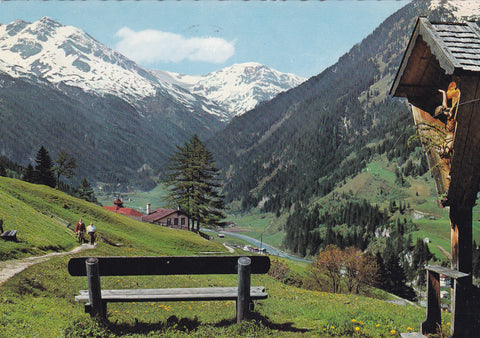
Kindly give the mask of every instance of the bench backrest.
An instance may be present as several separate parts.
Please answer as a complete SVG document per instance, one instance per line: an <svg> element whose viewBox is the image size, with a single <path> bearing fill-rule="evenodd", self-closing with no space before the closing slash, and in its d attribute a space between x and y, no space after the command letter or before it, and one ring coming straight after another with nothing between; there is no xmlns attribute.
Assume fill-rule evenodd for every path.
<svg viewBox="0 0 480 338"><path fill-rule="evenodd" d="M182 275L205 274L238 274L238 259L242 256L162 256L160 257L96 257L99 262L99 272L100 276L122 276L145 275ZM251 274L260 274L267 273L270 268L270 260L268 256L248 256L251 260ZM70 259L68 265L68 270L71 276L86 276L86 261L89 257L76 257Z"/></svg>

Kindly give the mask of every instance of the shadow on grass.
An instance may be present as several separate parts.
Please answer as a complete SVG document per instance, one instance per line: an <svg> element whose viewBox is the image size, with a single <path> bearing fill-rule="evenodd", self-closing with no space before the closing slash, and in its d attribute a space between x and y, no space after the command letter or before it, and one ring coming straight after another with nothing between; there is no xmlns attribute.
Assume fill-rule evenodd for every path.
<svg viewBox="0 0 480 338"><path fill-rule="evenodd" d="M105 323L109 330L117 335L134 334L147 334L151 332L160 331L164 331L170 328L180 331L185 332L193 331L197 329L201 324L196 317L193 319L187 318L183 318L179 319L175 316L171 316L165 322L155 323L149 323L141 322L136 319L134 324L121 324L109 322Z"/></svg>
<svg viewBox="0 0 480 338"><path fill-rule="evenodd" d="M256 322L269 329L284 332L299 332L303 333L311 331L306 328L298 328L294 327L292 322L280 323L276 323L272 322L268 316L264 316L257 312L252 312L249 316L247 320ZM223 327L232 325L237 323L235 318L230 320L223 320L213 326L217 327Z"/></svg>
<svg viewBox="0 0 480 338"><path fill-rule="evenodd" d="M170 329L187 333L195 331L201 326L208 326L216 328L227 328L235 324L236 324L236 319L224 319L217 323L201 323L197 317L193 318L179 318L175 316L171 316L165 322L151 323L142 322L137 320L132 324L107 322L105 324L109 331L119 336L131 334L147 334L153 332L164 332ZM288 332L303 333L311 331L305 328L298 328L294 327L292 322L280 323L274 323L266 316L262 315L257 312L252 312L246 322L241 323L249 323L260 328L264 328L268 330L273 330L283 332Z"/></svg>

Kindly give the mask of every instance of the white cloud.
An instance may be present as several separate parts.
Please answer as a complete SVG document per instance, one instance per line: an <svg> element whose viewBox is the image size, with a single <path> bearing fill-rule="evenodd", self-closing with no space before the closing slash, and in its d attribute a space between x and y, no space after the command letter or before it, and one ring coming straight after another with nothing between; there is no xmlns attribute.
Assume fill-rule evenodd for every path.
<svg viewBox="0 0 480 338"><path fill-rule="evenodd" d="M235 52L234 42L229 42L220 38L211 37L189 38L184 37L178 34L153 30L145 30L136 32L127 27L122 27L115 35L121 39L116 45L116 50L135 61L148 63L159 62L179 62L185 60L198 61L214 63L222 63L229 59Z"/></svg>

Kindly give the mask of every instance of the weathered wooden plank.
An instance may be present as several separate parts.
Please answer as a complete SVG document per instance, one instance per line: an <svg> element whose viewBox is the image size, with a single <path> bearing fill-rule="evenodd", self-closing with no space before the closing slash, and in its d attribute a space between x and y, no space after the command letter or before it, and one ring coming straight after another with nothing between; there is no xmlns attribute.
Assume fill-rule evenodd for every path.
<svg viewBox="0 0 480 338"><path fill-rule="evenodd" d="M123 276L146 275L179 275L202 274L238 274L237 267L239 256L171 256L155 257L97 257L99 261L99 269L100 276ZM251 273L256 274L267 273L270 267L270 260L268 256L249 256L252 262ZM73 276L86 276L85 260L89 257L76 257L69 260L68 267L69 274Z"/></svg>
<svg viewBox="0 0 480 338"><path fill-rule="evenodd" d="M471 66L480 66L480 62L479 60L467 59L459 59L459 60L462 65Z"/></svg>
<svg viewBox="0 0 480 338"><path fill-rule="evenodd" d="M457 52L461 52L469 54L476 55L479 53L480 53L480 46L476 47L464 48L466 47L460 46L454 46L456 47L451 47L451 51L454 53Z"/></svg>
<svg viewBox="0 0 480 338"><path fill-rule="evenodd" d="M428 337L422 334L423 333L415 332L411 332L409 333L402 333L400 334L402 338L426 338Z"/></svg>
<svg viewBox="0 0 480 338"><path fill-rule="evenodd" d="M480 41L476 35L472 33L473 34L446 34L440 35L441 37L446 43L454 41L464 43L471 43L476 44L480 43Z"/></svg>
<svg viewBox="0 0 480 338"><path fill-rule="evenodd" d="M460 37L453 36L449 37L445 37L443 40L443 42L447 45L450 43L458 44L473 45L471 44L476 45L480 44L480 40L476 38L466 37Z"/></svg>
<svg viewBox="0 0 480 338"><path fill-rule="evenodd" d="M469 31L469 30L468 26L464 25L454 24L455 25L441 24L434 24L433 27L434 27L436 31L441 32L441 31L445 32L464 32Z"/></svg>
<svg viewBox="0 0 480 338"><path fill-rule="evenodd" d="M460 271L437 265L429 265L424 268L427 270L433 271L450 277L456 279L466 277L470 276L469 275L469 274L461 272Z"/></svg>
<svg viewBox="0 0 480 338"><path fill-rule="evenodd" d="M102 301L111 302L130 302L167 301L200 301L223 300L237 300L238 294L238 287L215 287L211 288L183 288L161 289L129 289L107 290L101 290L101 295ZM265 291L265 287L250 287L250 299L265 299L269 297ZM80 290L79 295L75 296L75 301L82 303L89 303L89 294L88 290Z"/></svg>
<svg viewBox="0 0 480 338"><path fill-rule="evenodd" d="M477 43L468 45L463 43L449 42L444 44L451 52L455 48L466 50L477 50L479 47L480 49L480 43Z"/></svg>
<svg viewBox="0 0 480 338"><path fill-rule="evenodd" d="M471 54L463 52L453 52L454 55L458 60L459 58L461 63L463 59L470 60L480 60L480 53L476 54Z"/></svg>

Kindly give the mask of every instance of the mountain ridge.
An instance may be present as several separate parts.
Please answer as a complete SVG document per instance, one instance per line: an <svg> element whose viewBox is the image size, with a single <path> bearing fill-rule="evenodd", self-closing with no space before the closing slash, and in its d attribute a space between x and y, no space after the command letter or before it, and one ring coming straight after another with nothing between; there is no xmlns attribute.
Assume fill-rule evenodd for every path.
<svg viewBox="0 0 480 338"><path fill-rule="evenodd" d="M294 87L305 81L304 78L291 74L283 73L255 62L236 64L205 75L189 75L163 71L153 71L162 80L177 85L190 91L191 92L205 97L212 101L217 103L228 111L228 120L236 116L241 115L247 111L252 109L260 103L271 99L279 93Z"/></svg>
<svg viewBox="0 0 480 338"><path fill-rule="evenodd" d="M178 100L193 113L201 107L208 113L219 117L223 114L214 104L199 96L193 95L179 87L161 81L150 72L116 51L105 46L83 31L73 26L66 26L46 17L32 23L19 20L15 21L11 24L0 26L0 52L1 56L0 69L14 77L20 76L27 77L32 75L46 80L56 85L64 84L81 88L87 92L94 92L100 95L111 94L119 97L134 105L143 99L159 95L172 95L171 100Z"/></svg>

